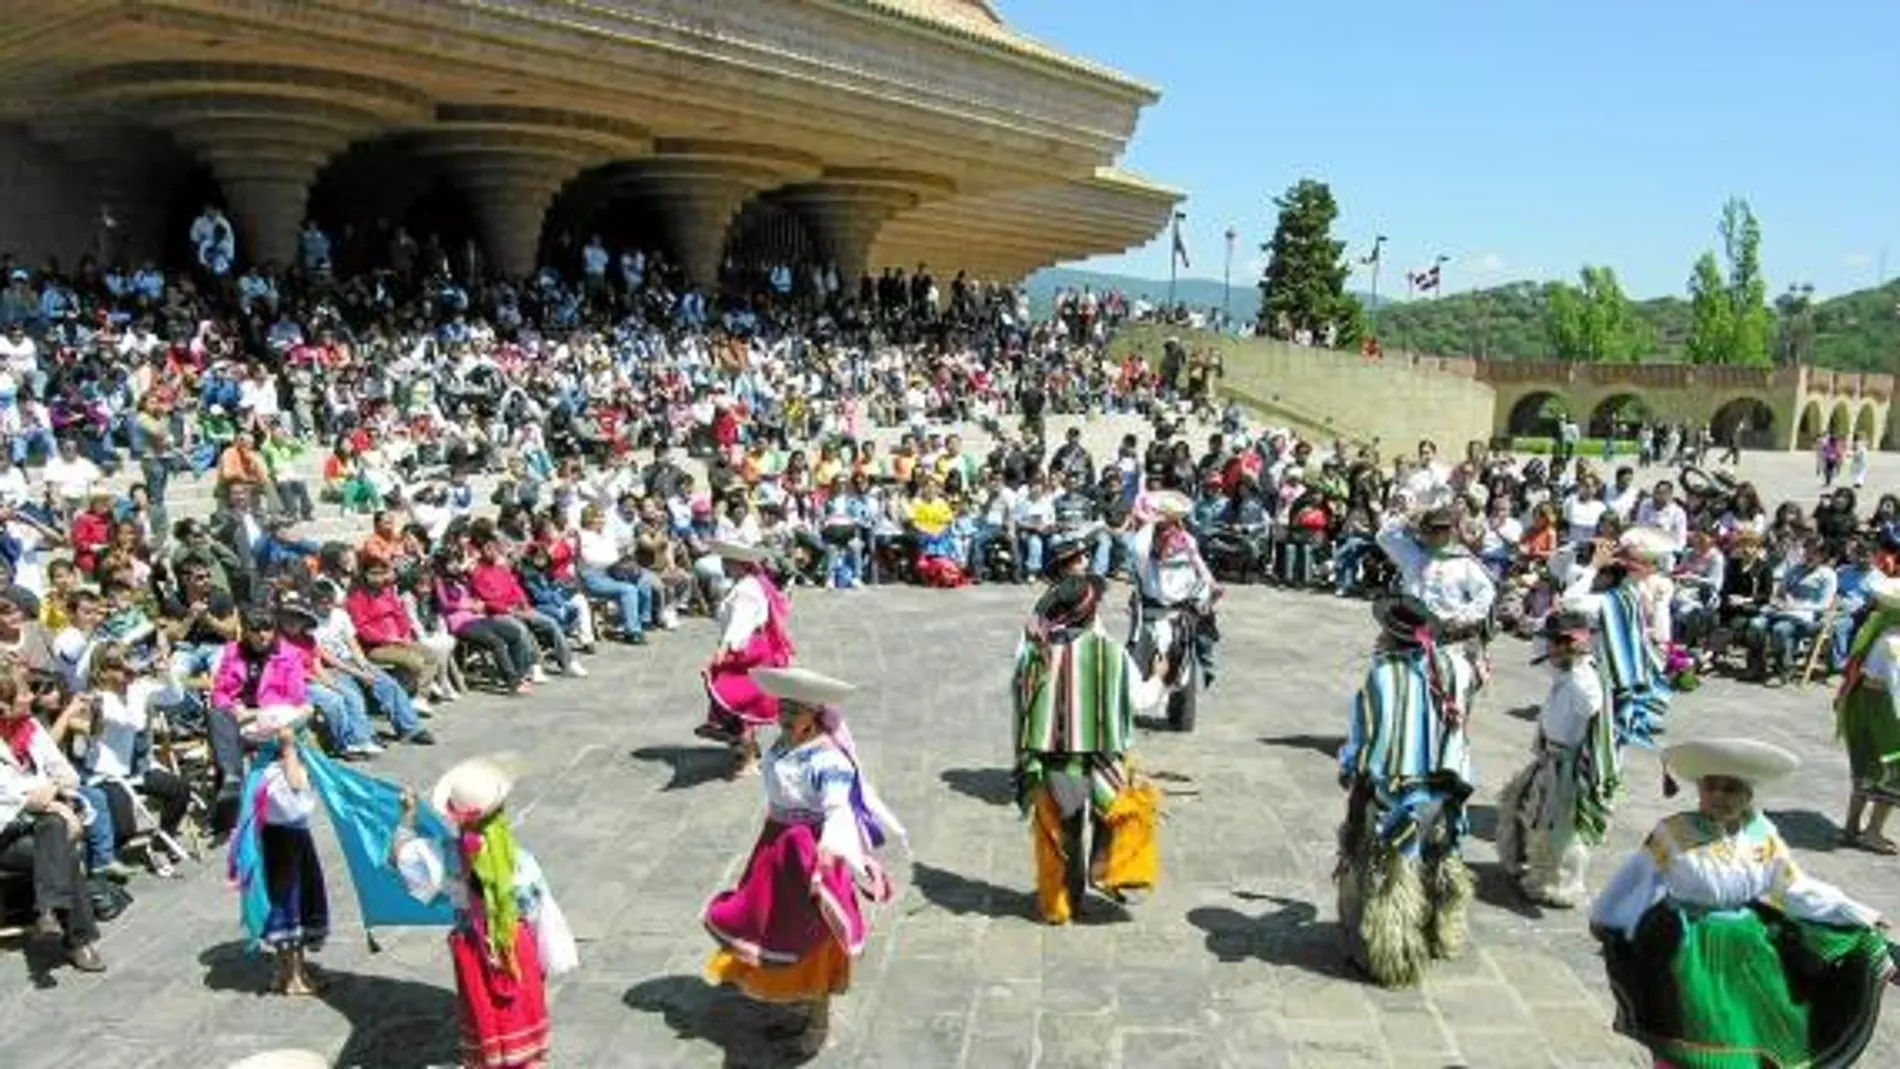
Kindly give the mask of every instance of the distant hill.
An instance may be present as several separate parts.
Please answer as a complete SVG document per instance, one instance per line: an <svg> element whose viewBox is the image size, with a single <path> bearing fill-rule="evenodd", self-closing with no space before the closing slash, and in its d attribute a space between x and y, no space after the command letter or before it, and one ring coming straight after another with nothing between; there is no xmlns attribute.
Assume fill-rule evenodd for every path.
<svg viewBox="0 0 1900 1069"><path fill-rule="evenodd" d="M1379 309L1374 326L1389 348L1452 356L1470 355L1499 359L1546 359L1549 355L1545 318L1550 284L1522 281L1498 287L1439 298L1394 302ZM1900 369L1900 280L1884 286L1850 293L1815 303L1814 365L1835 370L1894 372ZM1681 298L1667 297L1635 302L1635 310L1653 326L1657 341L1657 362L1680 361L1691 322L1689 302Z"/></svg>
<svg viewBox="0 0 1900 1069"><path fill-rule="evenodd" d="M1088 287L1096 292L1119 291L1131 300L1142 297L1158 304L1167 301L1169 281L1063 268L1049 268L1030 276L1025 284L1035 315L1045 314L1052 305L1054 296L1060 290ZM1183 278L1176 281L1175 300L1195 309L1219 309L1223 302L1223 284L1220 279ZM1256 279L1235 274L1231 291L1229 311L1238 322L1252 321L1257 312L1260 297ZM1360 293L1362 304L1370 301L1369 295ZM1380 304L1389 303L1386 298L1380 297Z"/></svg>

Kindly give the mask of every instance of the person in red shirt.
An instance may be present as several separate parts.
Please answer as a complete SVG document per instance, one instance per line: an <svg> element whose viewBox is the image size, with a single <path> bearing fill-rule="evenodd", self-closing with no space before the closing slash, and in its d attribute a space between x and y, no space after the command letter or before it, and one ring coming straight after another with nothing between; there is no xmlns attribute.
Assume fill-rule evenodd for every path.
<svg viewBox="0 0 1900 1069"><path fill-rule="evenodd" d="M420 636L411 612L394 584L394 569L388 560L365 556L357 584L346 597L343 606L370 661L391 670L413 695L452 700L459 695L447 674L454 645L453 636L444 636L444 641L433 643Z"/></svg>
<svg viewBox="0 0 1900 1069"><path fill-rule="evenodd" d="M535 609L516 576L500 536L492 530L478 532L473 541L479 557L470 572L469 585L490 619L511 618L526 628L553 657L558 670L570 676L583 677L588 673L575 659L560 625L556 621ZM545 671L536 663L529 677L535 683L545 682Z"/></svg>
<svg viewBox="0 0 1900 1069"><path fill-rule="evenodd" d="M81 573L89 577L94 576L102 553L111 540L112 501L108 495L97 494L90 497L87 509L75 516L72 523L69 540L74 552L74 562Z"/></svg>

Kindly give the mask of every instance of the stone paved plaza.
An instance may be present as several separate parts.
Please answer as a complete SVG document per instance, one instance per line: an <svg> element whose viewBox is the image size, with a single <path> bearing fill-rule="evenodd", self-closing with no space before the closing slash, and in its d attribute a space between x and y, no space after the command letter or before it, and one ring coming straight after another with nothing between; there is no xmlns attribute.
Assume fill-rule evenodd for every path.
<svg viewBox="0 0 1900 1069"><path fill-rule="evenodd" d="M1032 922L1029 836L1008 801L1006 684L1013 641L1032 589L984 588L948 593L903 589L798 595L793 627L806 663L864 683L850 716L887 800L908 820L915 850L898 901L878 913L853 994L837 1001L833 1047L812 1064L857 1067L1421 1067L1636 1066L1639 1050L1611 1034L1605 982L1581 916L1527 908L1500 881L1491 849L1495 793L1530 739L1529 709L1543 690L1519 643L1499 644L1500 681L1481 707L1476 748L1482 785L1468 855L1482 877L1470 951L1433 972L1422 990L1380 992L1342 972L1328 878L1341 802L1331 761L1371 632L1365 604L1261 589L1235 590L1224 609L1224 671L1193 736L1144 734L1140 756L1169 793L1163 888L1131 913L1054 931ZM434 722L444 746L393 752L374 768L423 786L456 756L512 750L525 770L515 806L521 839L537 851L580 938L583 967L552 989L557 1066L768 1066L756 1011L698 978L710 945L696 922L701 902L734 871L757 828L759 785L721 780L722 753L690 736L702 705L696 671L712 642L708 624L697 620L642 651L615 649L593 659L590 680L550 684L532 704L478 697L449 707ZM86 978L63 969L36 980L20 951L0 955L0 1066L217 1068L256 1050L296 1045L334 1056L339 1064L401 1069L453 1062L455 1033L451 970L438 932L384 931L370 954L326 831L339 931L319 959L333 980L320 1000L260 998L268 968L235 945L236 907L217 860L178 882L136 881L137 905L106 932L107 974ZM1895 862L1833 849L1845 771L1821 688L1769 690L1717 682L1681 701L1674 733L1749 732L1796 748L1809 763L1767 803L1810 868L1886 910L1900 911ZM1665 810L1653 758L1638 754L1612 847L1621 856ZM1900 1064L1900 1024L1889 1017L1864 1065ZM1615 862L1597 862L1593 888Z"/></svg>

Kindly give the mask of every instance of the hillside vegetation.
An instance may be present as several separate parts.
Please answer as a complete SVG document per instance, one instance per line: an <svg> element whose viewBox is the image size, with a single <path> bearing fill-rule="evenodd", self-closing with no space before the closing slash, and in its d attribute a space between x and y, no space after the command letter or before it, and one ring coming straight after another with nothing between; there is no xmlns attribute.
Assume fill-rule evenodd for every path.
<svg viewBox="0 0 1900 1069"><path fill-rule="evenodd" d="M1445 356L1474 356L1498 359L1548 359L1551 351L1547 313L1552 285L1526 281L1439 298L1389 304L1373 313L1374 327L1387 347ZM1813 309L1812 364L1829 369L1893 373L1900 367L1900 281L1815 302ZM1655 361L1681 362L1692 318L1688 300L1668 297L1632 302L1632 308L1655 332Z"/></svg>

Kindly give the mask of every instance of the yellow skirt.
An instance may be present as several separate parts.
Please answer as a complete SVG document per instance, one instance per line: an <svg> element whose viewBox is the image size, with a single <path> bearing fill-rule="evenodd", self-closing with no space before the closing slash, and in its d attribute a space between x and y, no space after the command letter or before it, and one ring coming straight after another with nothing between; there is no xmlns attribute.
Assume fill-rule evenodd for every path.
<svg viewBox="0 0 1900 1069"><path fill-rule="evenodd" d="M777 1003L804 1002L847 992L850 984L852 961L837 940L825 939L815 951L794 965L784 966L750 965L724 949L714 952L705 969L705 978L713 985L731 984L753 1000Z"/></svg>
<svg viewBox="0 0 1900 1069"><path fill-rule="evenodd" d="M1100 889L1114 892L1149 889L1159 884L1160 862L1158 838L1159 792L1152 784L1125 787L1100 817L1097 835L1105 837L1106 847L1092 868L1089 880ZM1046 791L1037 794L1032 815L1032 837L1037 874L1038 909L1044 923L1059 925L1070 921L1075 904L1069 900L1065 876L1067 859L1063 849L1060 810Z"/></svg>

